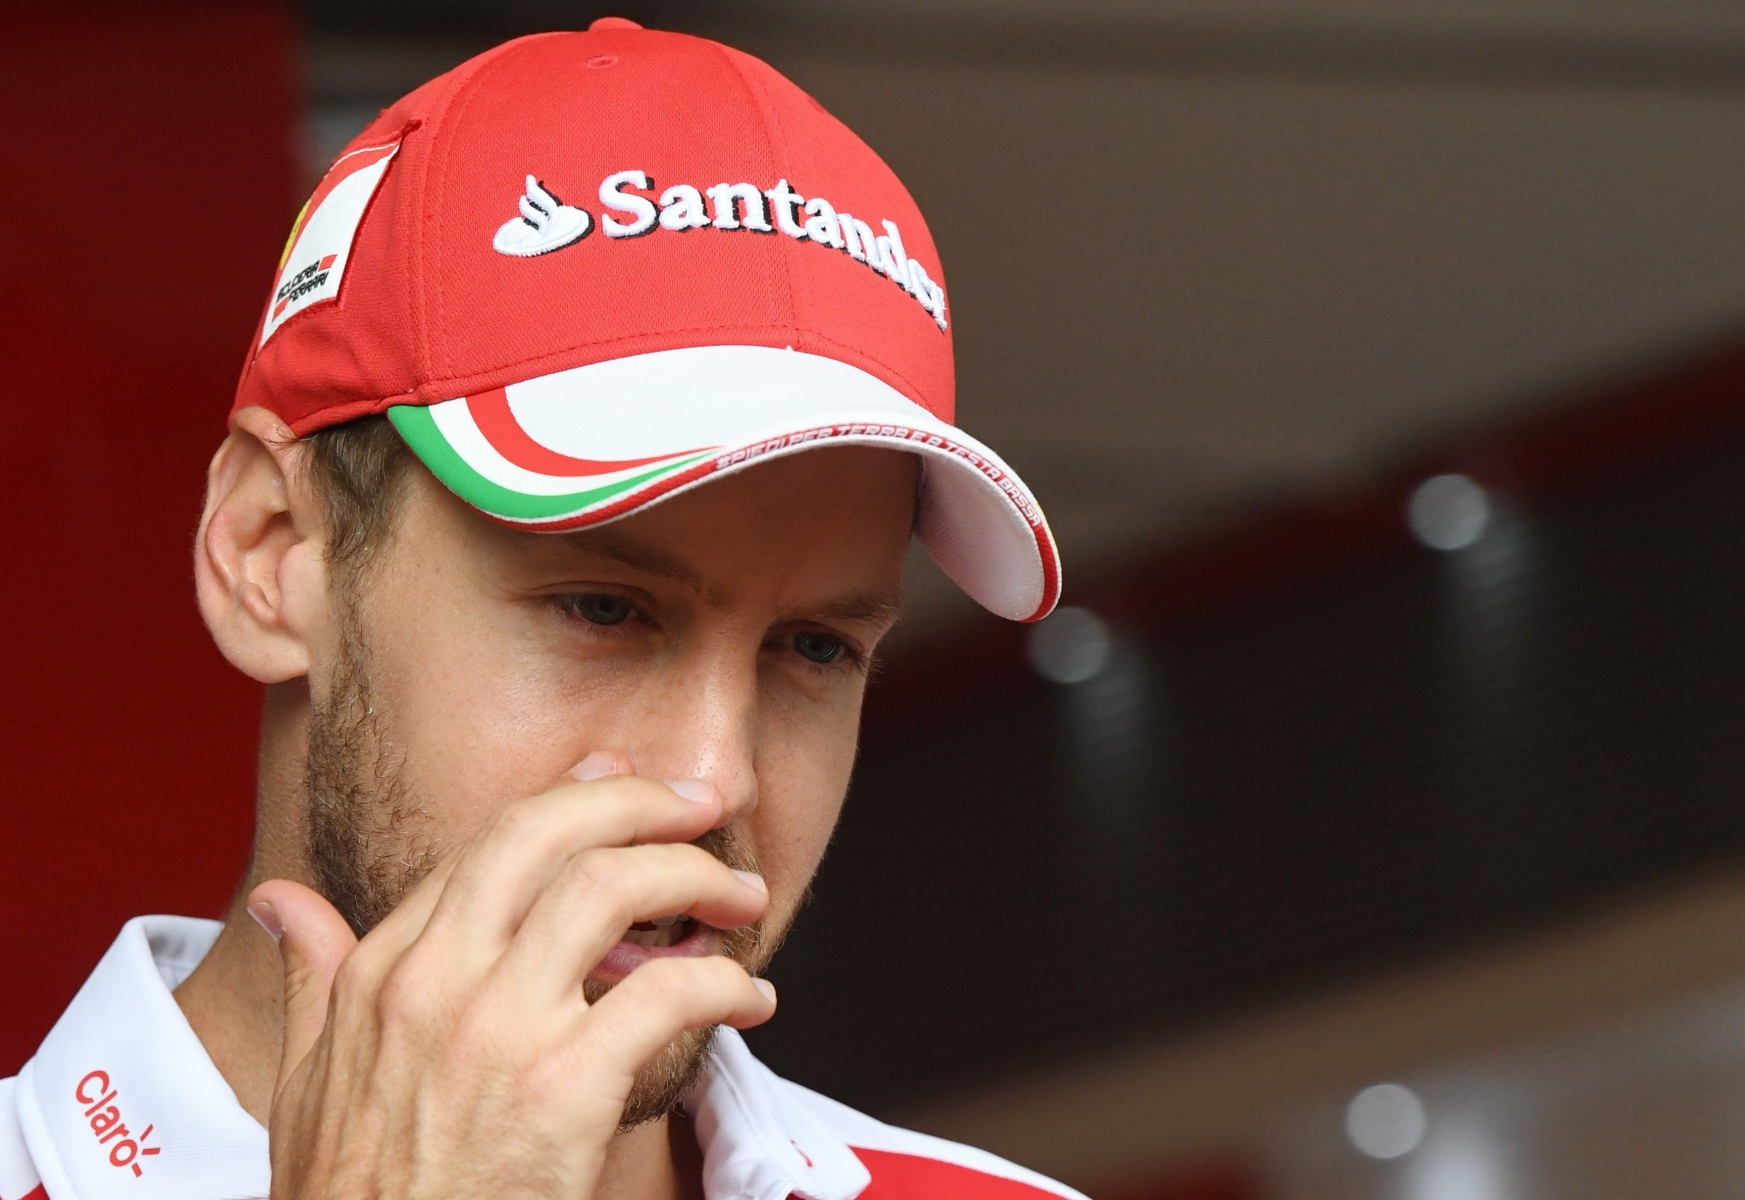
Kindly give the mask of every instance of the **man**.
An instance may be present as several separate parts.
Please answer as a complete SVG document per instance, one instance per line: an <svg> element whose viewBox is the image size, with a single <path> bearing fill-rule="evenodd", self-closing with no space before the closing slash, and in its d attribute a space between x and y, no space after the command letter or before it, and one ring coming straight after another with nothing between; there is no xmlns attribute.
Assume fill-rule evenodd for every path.
<svg viewBox="0 0 1745 1200"><path fill-rule="evenodd" d="M30 1063L0 1090L0 1197L600 1197L614 1200L1074 1196L1068 1189L991 1156L881 1124L771 1075L733 1031L771 1018L775 991L758 976L798 909L833 828L850 775L868 662L897 614L900 567L912 532L975 599L1014 620L1045 616L1060 589L1054 545L1032 497L996 457L952 426L950 308L929 234L908 194L870 150L770 67L720 45L604 19L585 33L527 37L474 59L387 109L333 165L296 224L245 367L194 545L202 615L230 663L265 685L254 857L225 923L148 916L131 922Z"/></svg>

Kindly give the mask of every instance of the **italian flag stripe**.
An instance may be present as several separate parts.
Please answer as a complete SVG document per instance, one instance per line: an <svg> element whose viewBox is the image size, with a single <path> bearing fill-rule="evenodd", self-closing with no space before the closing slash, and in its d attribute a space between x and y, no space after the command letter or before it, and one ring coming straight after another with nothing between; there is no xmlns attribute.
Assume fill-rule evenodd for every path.
<svg viewBox="0 0 1745 1200"><path fill-rule="evenodd" d="M651 481L675 473L708 456L706 452L672 460L650 470L594 488L558 495L530 495L507 488L485 477L467 463L442 434L426 406L394 406L387 411L389 419L416 455L441 481L464 500L490 514L516 522L543 522L568 518L605 503Z"/></svg>

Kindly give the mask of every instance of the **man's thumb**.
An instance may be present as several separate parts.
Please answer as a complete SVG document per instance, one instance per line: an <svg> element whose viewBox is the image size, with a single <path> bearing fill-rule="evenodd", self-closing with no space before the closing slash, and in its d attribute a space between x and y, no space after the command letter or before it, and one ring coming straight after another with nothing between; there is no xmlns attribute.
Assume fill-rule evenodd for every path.
<svg viewBox="0 0 1745 1200"><path fill-rule="evenodd" d="M306 886L286 880L271 880L256 887L249 896L248 912L278 944L284 970L285 1027L278 1082L280 1086L308 1053L325 1026L330 991L337 968L358 943L347 922L327 900Z"/></svg>

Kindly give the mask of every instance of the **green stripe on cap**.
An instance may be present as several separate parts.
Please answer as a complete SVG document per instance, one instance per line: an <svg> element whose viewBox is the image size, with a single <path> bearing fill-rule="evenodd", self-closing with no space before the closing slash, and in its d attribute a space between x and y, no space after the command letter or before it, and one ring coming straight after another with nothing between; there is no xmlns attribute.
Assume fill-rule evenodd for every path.
<svg viewBox="0 0 1745 1200"><path fill-rule="evenodd" d="M661 465L639 475L591 489L560 495L536 495L518 492L484 477L461 456L442 434L427 406L392 406L386 414L409 447L432 473L466 502L491 515L518 521L551 520L570 516L614 498L649 481L679 471L708 456L705 452Z"/></svg>

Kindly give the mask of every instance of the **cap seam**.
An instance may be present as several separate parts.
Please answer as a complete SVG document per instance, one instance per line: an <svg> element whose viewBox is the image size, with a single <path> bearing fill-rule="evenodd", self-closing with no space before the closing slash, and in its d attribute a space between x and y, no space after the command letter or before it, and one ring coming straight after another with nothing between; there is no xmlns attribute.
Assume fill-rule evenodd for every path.
<svg viewBox="0 0 1745 1200"><path fill-rule="evenodd" d="M448 139L439 136L443 129L441 121L456 97L474 77L470 74L464 79L455 81L438 103L432 106L430 116L431 133L430 152L416 173L421 176L411 193L412 236L408 250L408 292L412 310L413 378L426 373L431 357L431 342L425 281L425 253L423 226L428 209L427 186L432 166L440 154L446 162Z"/></svg>
<svg viewBox="0 0 1745 1200"><path fill-rule="evenodd" d="M529 43L570 35L563 30L519 37L487 53L488 61L478 63L466 78L458 83L445 102L444 113L452 113L451 120L458 125L480 90L474 85L490 70L495 69ZM417 214L420 230L414 253L414 295L422 308L424 295L423 278L424 243L423 228L428 213L441 212L440 198L447 195L453 137L442 140L440 171L437 178L437 194L434 200L425 192L425 207ZM422 343L422 369L417 373L428 380L434 378L437 367L431 348L431 321L429 313L417 313L414 317L418 335ZM446 291L443 274L436 274L431 300L438 318L446 321ZM441 368L447 377L449 366L446 356ZM437 140L433 138L432 155L434 160L438 147ZM446 227L438 225L439 236L445 236Z"/></svg>
<svg viewBox="0 0 1745 1200"><path fill-rule="evenodd" d="M785 133L767 91L741 60L751 57L719 43L709 42L727 61L760 111L767 148L778 179L786 177L782 167L791 165ZM782 272L788 295L788 311L793 334L798 337L800 318L793 268L788 258L777 255L777 262Z"/></svg>

